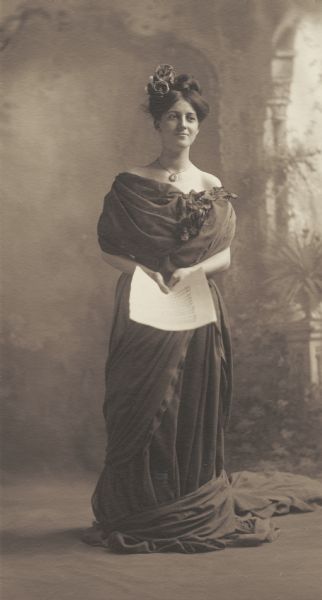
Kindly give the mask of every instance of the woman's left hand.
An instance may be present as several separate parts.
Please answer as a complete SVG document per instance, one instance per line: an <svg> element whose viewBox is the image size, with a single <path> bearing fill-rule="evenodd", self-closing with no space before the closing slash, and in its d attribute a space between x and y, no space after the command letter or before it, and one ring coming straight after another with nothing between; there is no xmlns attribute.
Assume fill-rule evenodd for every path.
<svg viewBox="0 0 322 600"><path fill-rule="evenodd" d="M179 268L177 269L173 272L171 277L167 283L168 287L171 289L177 285L178 283L182 281L189 275L193 272L193 269L189 267L185 267L187 268Z"/></svg>

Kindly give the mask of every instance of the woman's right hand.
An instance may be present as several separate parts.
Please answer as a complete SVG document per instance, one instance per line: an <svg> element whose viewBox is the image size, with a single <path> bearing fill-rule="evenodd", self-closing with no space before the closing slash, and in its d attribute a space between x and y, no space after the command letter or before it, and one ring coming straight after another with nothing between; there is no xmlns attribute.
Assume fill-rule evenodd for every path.
<svg viewBox="0 0 322 600"><path fill-rule="evenodd" d="M169 287L167 286L161 273L159 272L154 271L145 267L142 267L146 274L152 279L156 282L160 289L163 293L168 294L170 291Z"/></svg>

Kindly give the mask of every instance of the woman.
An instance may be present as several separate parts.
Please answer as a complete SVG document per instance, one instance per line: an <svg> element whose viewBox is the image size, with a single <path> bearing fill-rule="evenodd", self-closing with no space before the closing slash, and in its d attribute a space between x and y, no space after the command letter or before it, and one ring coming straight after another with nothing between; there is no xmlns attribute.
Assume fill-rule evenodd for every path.
<svg viewBox="0 0 322 600"><path fill-rule="evenodd" d="M150 79L147 89L150 113L161 141L161 151L157 159L145 167L137 167L118 175L105 199L103 211L98 224L99 242L107 262L122 273L117 285L115 311L106 371L107 392L104 407L108 442L105 466L97 484L92 503L96 521L84 538L88 543L105 545L115 552L153 552L157 551L202 552L223 548L241 535L257 541L272 538L269 522L254 518L242 521L236 518L230 486L224 471L223 458L223 430L229 416L232 384L232 368L229 326L225 307L214 280L214 274L230 266L230 246L235 230L235 214L230 201L232 196L223 189L218 177L202 171L190 161L190 149L209 110L197 81L186 75L175 76L172 66L162 64ZM129 320L129 297L131 277L137 265L141 266L165 294L195 269L201 268L207 277L219 321L190 331L163 331Z"/></svg>

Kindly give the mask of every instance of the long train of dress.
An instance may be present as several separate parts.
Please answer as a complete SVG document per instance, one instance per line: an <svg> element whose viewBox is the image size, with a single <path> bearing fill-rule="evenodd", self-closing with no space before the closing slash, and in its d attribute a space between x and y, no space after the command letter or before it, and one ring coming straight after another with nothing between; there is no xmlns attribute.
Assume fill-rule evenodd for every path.
<svg viewBox="0 0 322 600"><path fill-rule="evenodd" d="M115 317L107 366L107 390L104 412L107 419L108 446L105 465L93 496L93 508L96 519L94 534L87 537L88 542L103 545L116 552L178 552L189 553L219 550L231 545L249 545L274 540L280 531L269 518L274 515L285 514L291 510L304 511L312 510L313 503L322 503L322 485L309 479L289 475L246 473L234 474L229 480L224 470L223 449L223 413L222 400L225 396L223 386L227 385L226 362L220 326L212 324L190 332L165 332L135 323L128 318L128 300L130 277L123 274L119 281L116 296ZM211 290L221 315L222 302L215 285L211 282Z"/></svg>

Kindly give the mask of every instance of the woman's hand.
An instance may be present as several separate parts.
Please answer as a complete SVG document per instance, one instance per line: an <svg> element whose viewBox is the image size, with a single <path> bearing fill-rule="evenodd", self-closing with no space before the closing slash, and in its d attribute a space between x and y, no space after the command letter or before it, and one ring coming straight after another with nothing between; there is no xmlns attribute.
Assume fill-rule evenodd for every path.
<svg viewBox="0 0 322 600"><path fill-rule="evenodd" d="M148 276L156 282L162 292L168 294L170 291L169 287L165 284L162 274L159 272L154 271L145 267L141 266L141 267Z"/></svg>
<svg viewBox="0 0 322 600"><path fill-rule="evenodd" d="M171 277L168 282L168 286L170 289L172 288L186 277L196 270L201 268L203 271L206 277L212 276L214 273L223 271L229 268L230 264L230 249L229 247L208 258L194 265L184 268L177 268L173 273Z"/></svg>
<svg viewBox="0 0 322 600"><path fill-rule="evenodd" d="M160 272L156 272L135 261L135 260L127 256L121 255L111 255L107 253L103 252L102 254L105 261L113 267L121 271L132 275L134 272L136 267L138 266L157 283L161 291L169 294L170 290L165 283L162 275Z"/></svg>
<svg viewBox="0 0 322 600"><path fill-rule="evenodd" d="M185 267L187 268L179 268L177 269L173 272L171 277L168 282L168 286L170 289L172 288L180 282L182 281L189 275L193 272L193 269L189 267Z"/></svg>

